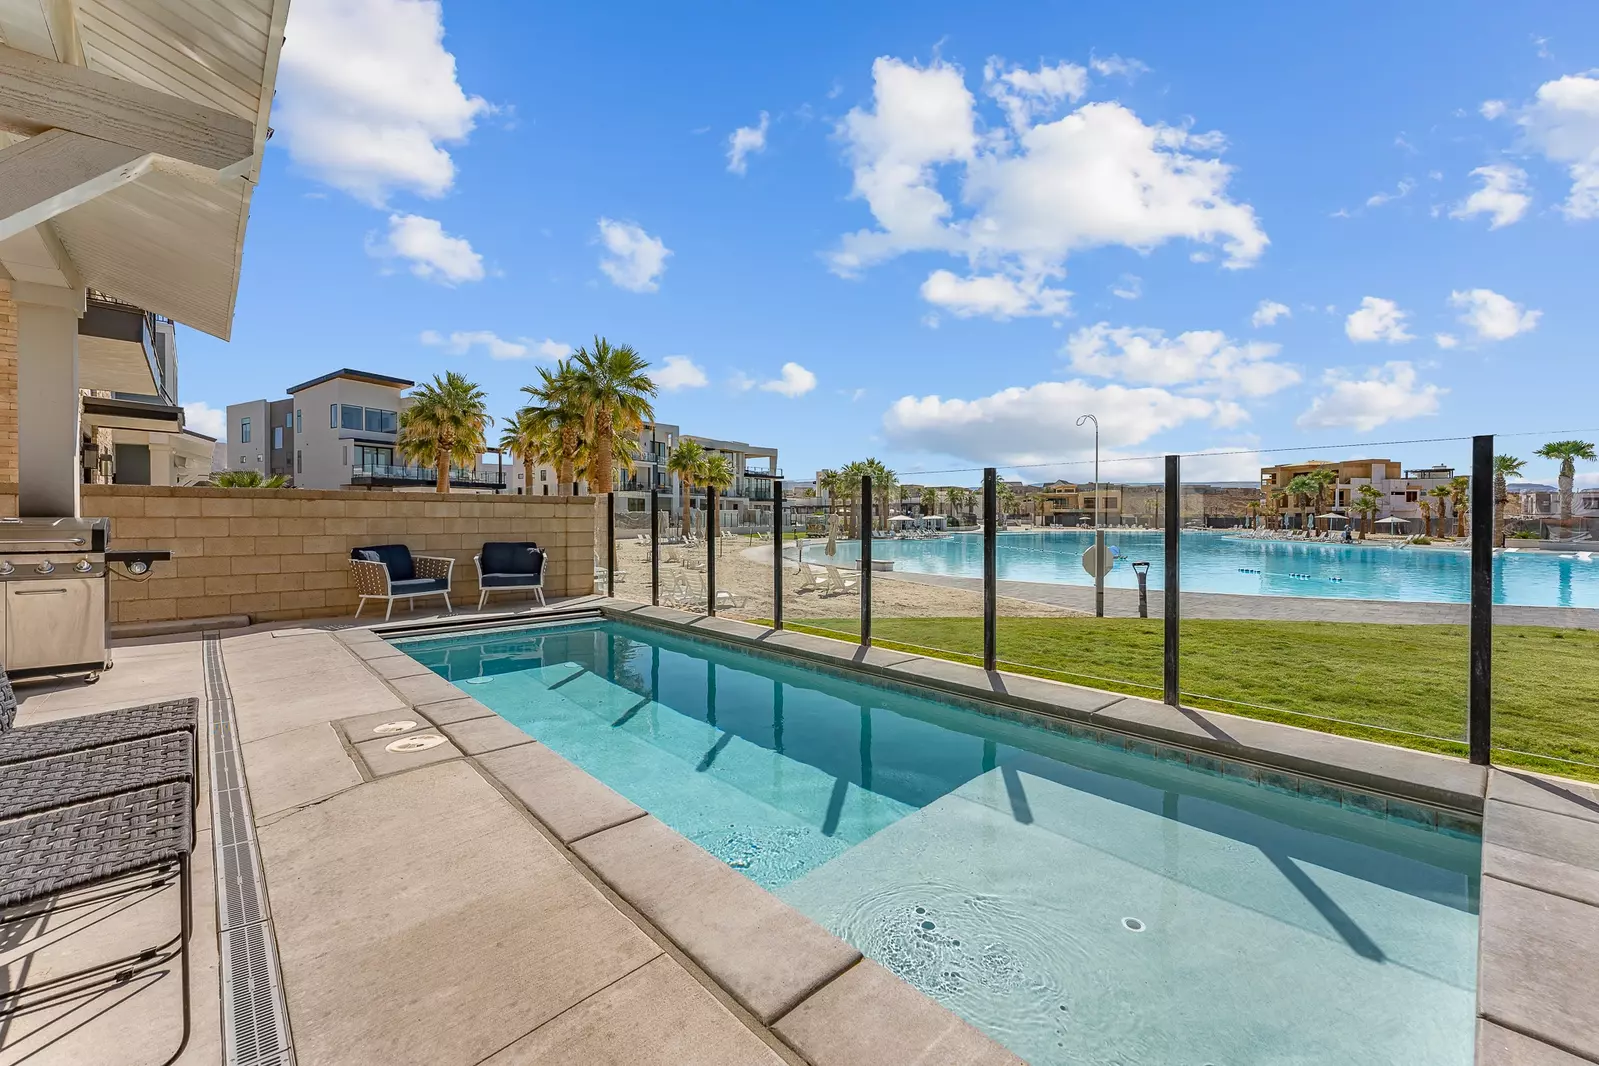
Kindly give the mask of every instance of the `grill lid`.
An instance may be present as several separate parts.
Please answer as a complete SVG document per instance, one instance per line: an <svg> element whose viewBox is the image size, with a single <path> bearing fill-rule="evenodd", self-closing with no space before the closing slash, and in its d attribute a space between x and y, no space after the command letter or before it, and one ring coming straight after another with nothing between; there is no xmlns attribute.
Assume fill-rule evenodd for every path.
<svg viewBox="0 0 1599 1066"><path fill-rule="evenodd" d="M108 518L62 518L28 517L24 518L0 518L0 551L9 554L64 552L105 553L110 524Z"/></svg>

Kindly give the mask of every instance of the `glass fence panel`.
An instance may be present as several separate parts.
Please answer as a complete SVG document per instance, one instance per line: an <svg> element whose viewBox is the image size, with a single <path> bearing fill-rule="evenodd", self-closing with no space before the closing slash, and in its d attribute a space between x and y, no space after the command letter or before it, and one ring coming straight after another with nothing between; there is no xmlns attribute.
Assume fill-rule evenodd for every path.
<svg viewBox="0 0 1599 1066"><path fill-rule="evenodd" d="M858 558L858 512L849 500L823 494L805 499L789 501L783 554L783 613L786 628L850 640L858 640L860 605L855 562Z"/></svg>
<svg viewBox="0 0 1599 1066"><path fill-rule="evenodd" d="M662 525L659 600L661 605L686 610L705 612L709 595L707 571L708 548L707 543L708 512L704 510L704 497L690 499L686 514L680 509L661 519ZM662 512L670 511L663 498Z"/></svg>
<svg viewBox="0 0 1599 1066"><path fill-rule="evenodd" d="M650 526L647 493L617 493L615 503L614 556L616 565L614 595L618 598L636 602L650 603L652 591L650 560ZM596 561L596 591L603 592L605 587L605 560L603 556Z"/></svg>
<svg viewBox="0 0 1599 1066"><path fill-rule="evenodd" d="M983 500L980 470L943 475L936 484L915 475L873 486L871 596L873 645L980 663L983 627L982 552ZM860 578L858 538L847 545L842 577L846 590Z"/></svg>
<svg viewBox="0 0 1599 1066"><path fill-rule="evenodd" d="M1469 550L1463 511L1470 471L1470 440L1465 438L1359 447L1182 457L1180 685L1186 704L1450 754L1464 754L1469 672Z"/></svg>
<svg viewBox="0 0 1599 1066"><path fill-rule="evenodd" d="M1492 716L1493 761L1570 777L1599 782L1599 483L1592 478L1599 465L1581 459L1582 449L1576 447L1570 467L1562 471L1563 460L1537 454L1558 435L1519 435L1496 438L1494 597Z"/></svg>
<svg viewBox="0 0 1599 1066"><path fill-rule="evenodd" d="M747 500L721 508L721 534L716 547L717 614L731 618L769 624L772 616L772 508L769 500Z"/></svg>
<svg viewBox="0 0 1599 1066"><path fill-rule="evenodd" d="M999 495L1004 516L997 542L997 650L1000 667L1109 691L1159 699L1162 691L1162 633L1159 608L1162 544L1159 460L1101 460L1097 469L1092 460L1021 472L1026 478L1001 479Z"/></svg>

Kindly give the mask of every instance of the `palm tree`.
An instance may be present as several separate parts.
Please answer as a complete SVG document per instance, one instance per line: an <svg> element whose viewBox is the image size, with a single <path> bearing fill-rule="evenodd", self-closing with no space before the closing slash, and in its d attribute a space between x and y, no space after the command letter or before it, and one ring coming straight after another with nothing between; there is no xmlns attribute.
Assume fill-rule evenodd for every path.
<svg viewBox="0 0 1599 1066"><path fill-rule="evenodd" d="M1429 496L1437 499L1438 535L1442 537L1447 537L1447 504L1454 494L1451 485L1438 485L1427 492Z"/></svg>
<svg viewBox="0 0 1599 1066"><path fill-rule="evenodd" d="M1423 498L1418 501L1418 505L1424 520L1424 535L1430 537L1432 532L1432 506L1429 500Z"/></svg>
<svg viewBox="0 0 1599 1066"><path fill-rule="evenodd" d="M259 471L252 470L221 471L211 478L212 486L222 488L251 488L274 489L285 487L288 479L285 475L279 474L268 477Z"/></svg>
<svg viewBox="0 0 1599 1066"><path fill-rule="evenodd" d="M462 466L474 463L487 447L485 433L492 420L487 413L484 392L458 372L449 371L443 377L435 376L433 382L420 386L410 397L411 403L400 415L396 444L405 460L418 463L434 462L436 470L436 490L442 494L450 492L449 476L451 464Z"/></svg>
<svg viewBox="0 0 1599 1066"><path fill-rule="evenodd" d="M999 516L1000 524L1004 526L1006 518L1012 511L1015 499L1015 492L1007 483L1000 481L996 488L996 495L999 508Z"/></svg>
<svg viewBox="0 0 1599 1066"><path fill-rule="evenodd" d="M1562 526L1568 525L1573 515L1572 502L1576 461L1594 462L1599 460L1594 443L1577 440L1549 442L1535 453L1540 457L1560 461L1558 480L1560 500L1559 516Z"/></svg>
<svg viewBox="0 0 1599 1066"><path fill-rule="evenodd" d="M592 350L581 347L571 359L573 396L583 413L585 426L594 442L591 475L592 492L602 495L612 491L615 472L615 437L623 433L635 435L654 415L650 398L657 394L656 386L645 372L648 364L630 345L611 346L603 337L594 337Z"/></svg>
<svg viewBox="0 0 1599 1066"><path fill-rule="evenodd" d="M871 477L873 490L879 510L878 527L886 531L890 499L898 482L896 474L880 461L874 458L868 458L860 464L862 473Z"/></svg>
<svg viewBox="0 0 1599 1066"><path fill-rule="evenodd" d="M1493 466L1494 474L1494 538L1496 547L1505 547L1506 541L1504 511L1509 501L1508 479L1522 476L1526 461L1507 454L1494 456Z"/></svg>
<svg viewBox="0 0 1599 1066"><path fill-rule="evenodd" d="M512 416L501 435L500 447L523 464L525 492L532 495L534 480L534 470L537 465L555 465L558 459L559 435L552 433L536 408L524 406Z"/></svg>
<svg viewBox="0 0 1599 1066"><path fill-rule="evenodd" d="M921 509L924 516L932 515L937 510L938 494L936 489L930 486L922 488L920 496Z"/></svg>
<svg viewBox="0 0 1599 1066"><path fill-rule="evenodd" d="M1365 539L1373 521L1378 511L1383 497L1381 492L1368 483L1360 486L1357 492L1357 498L1354 508L1364 519L1361 531L1361 539Z"/></svg>
<svg viewBox="0 0 1599 1066"><path fill-rule="evenodd" d="M1456 523L1456 536L1463 539L1466 535L1466 516L1469 508L1470 478L1466 476L1455 476L1450 483L1450 500L1454 506Z"/></svg>
<svg viewBox="0 0 1599 1066"><path fill-rule="evenodd" d="M1310 500L1316 495L1316 485L1314 479L1307 474L1300 474L1291 479L1285 488L1288 495L1297 499L1299 508L1304 509L1308 507L1312 512L1311 529L1315 527L1314 517L1315 509Z"/></svg>
<svg viewBox="0 0 1599 1066"><path fill-rule="evenodd" d="M541 430L556 442L557 495L566 496L575 492L576 470L583 449L584 413L576 393L576 379L570 362L562 359L552 368L539 366L540 384L523 386L522 391L531 397Z"/></svg>
<svg viewBox="0 0 1599 1066"><path fill-rule="evenodd" d="M689 534L691 517L690 506L691 489L697 484L703 484L705 475L707 455L702 445L692 439L680 438L677 445L668 456L667 472L678 477L682 487L682 532L685 537Z"/></svg>

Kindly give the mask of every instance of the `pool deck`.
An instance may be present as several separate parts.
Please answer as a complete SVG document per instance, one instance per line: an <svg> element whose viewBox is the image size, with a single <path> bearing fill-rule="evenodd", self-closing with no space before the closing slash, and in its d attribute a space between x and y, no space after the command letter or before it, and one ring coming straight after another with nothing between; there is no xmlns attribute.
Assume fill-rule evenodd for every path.
<svg viewBox="0 0 1599 1066"><path fill-rule="evenodd" d="M1015 1063L1014 1057L954 1016L363 628L347 621L279 624L224 632L219 641L242 750L297 1062L306 1063L872 1064ZM1548 1066L1599 1059L1599 789L1526 773L1490 771L1438 756L969 667L735 622L594 598L583 602L619 616L1035 712L1128 738L1179 745L1199 757L1222 756L1484 816L1478 1063L1496 1066ZM23 1017L0 1035L0 1063L161 1063L177 1041L176 981L160 974L87 1002ZM207 694L199 636L172 636L119 644L114 668L95 687L72 683L19 687L21 724L174 696ZM82 928L67 924L38 941L0 946L8 984L25 961L33 978L171 925L171 890ZM219 981L208 803L203 799L196 867L196 1032L181 1063L220 1062ZM444 742L414 753L385 750L408 733L441 736ZM414 722L400 733L371 732L391 722Z"/></svg>

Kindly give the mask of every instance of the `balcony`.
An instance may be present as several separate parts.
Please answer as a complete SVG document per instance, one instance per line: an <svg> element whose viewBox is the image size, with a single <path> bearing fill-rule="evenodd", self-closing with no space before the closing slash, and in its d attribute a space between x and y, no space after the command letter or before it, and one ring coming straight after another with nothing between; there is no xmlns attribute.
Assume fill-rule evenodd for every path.
<svg viewBox="0 0 1599 1066"><path fill-rule="evenodd" d="M742 475L746 478L771 479L780 479L784 476L781 469L767 469L746 467Z"/></svg>
<svg viewBox="0 0 1599 1066"><path fill-rule="evenodd" d="M379 465L353 467L351 474L351 484L357 486L397 488L418 488L434 486L437 480L435 468ZM505 480L499 472L452 469L449 473L449 483L453 488L505 489Z"/></svg>

